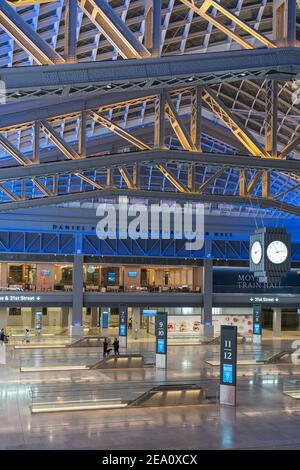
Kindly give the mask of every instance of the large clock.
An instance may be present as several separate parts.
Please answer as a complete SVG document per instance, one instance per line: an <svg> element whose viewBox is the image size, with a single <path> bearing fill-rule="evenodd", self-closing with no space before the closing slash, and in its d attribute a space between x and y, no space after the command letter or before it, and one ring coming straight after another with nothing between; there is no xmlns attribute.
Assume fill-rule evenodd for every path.
<svg viewBox="0 0 300 470"><path fill-rule="evenodd" d="M260 242L259 241L255 241L252 246L251 249L251 258L254 264L258 264L261 260L262 256L262 246Z"/></svg>
<svg viewBox="0 0 300 470"><path fill-rule="evenodd" d="M279 283L284 276L290 271L291 245L290 237L284 228L262 228L256 230L254 234L250 237L250 269L261 283Z"/></svg>
<svg viewBox="0 0 300 470"><path fill-rule="evenodd" d="M286 245L286 244L279 240L275 240L268 245L267 250L267 256L271 263L277 264L281 264L282 263L287 259L288 255L288 249Z"/></svg>

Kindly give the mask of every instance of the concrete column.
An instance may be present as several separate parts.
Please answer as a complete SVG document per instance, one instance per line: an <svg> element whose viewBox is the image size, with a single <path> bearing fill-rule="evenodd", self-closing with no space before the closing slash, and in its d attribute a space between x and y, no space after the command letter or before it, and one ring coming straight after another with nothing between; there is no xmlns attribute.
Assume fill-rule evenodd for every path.
<svg viewBox="0 0 300 470"><path fill-rule="evenodd" d="M1 264L1 286L3 287L7 287L8 268L8 264L5 262Z"/></svg>
<svg viewBox="0 0 300 470"><path fill-rule="evenodd" d="M32 307L31 310L31 328L33 328L34 330L35 326L35 307Z"/></svg>
<svg viewBox="0 0 300 470"><path fill-rule="evenodd" d="M28 328L30 329L32 325L32 313L31 308L27 307L22 307L21 312L22 323L24 328Z"/></svg>
<svg viewBox="0 0 300 470"><path fill-rule="evenodd" d="M273 308L273 336L276 337L281 337L281 326L282 312L281 308Z"/></svg>
<svg viewBox="0 0 300 470"><path fill-rule="evenodd" d="M99 311L98 307L92 307L91 310L91 327L98 327L99 325Z"/></svg>
<svg viewBox="0 0 300 470"><path fill-rule="evenodd" d="M7 307L0 307L0 328L6 328L7 326L9 311Z"/></svg>
<svg viewBox="0 0 300 470"><path fill-rule="evenodd" d="M203 306L201 320L202 325L201 330L202 335L207 336L213 336L212 312L213 294L213 264L212 259L203 259L203 280L202 284L203 288Z"/></svg>
<svg viewBox="0 0 300 470"><path fill-rule="evenodd" d="M61 315L62 319L61 324L62 328L67 328L69 325L69 307L62 307L61 310Z"/></svg>
<svg viewBox="0 0 300 470"><path fill-rule="evenodd" d="M72 315L72 319L70 329L70 336L82 336L83 334L83 279L83 255L79 254L74 255L73 270L73 292Z"/></svg>
<svg viewBox="0 0 300 470"><path fill-rule="evenodd" d="M140 307L133 307L132 310L132 335L133 339L139 339L140 335L140 325L141 311Z"/></svg>

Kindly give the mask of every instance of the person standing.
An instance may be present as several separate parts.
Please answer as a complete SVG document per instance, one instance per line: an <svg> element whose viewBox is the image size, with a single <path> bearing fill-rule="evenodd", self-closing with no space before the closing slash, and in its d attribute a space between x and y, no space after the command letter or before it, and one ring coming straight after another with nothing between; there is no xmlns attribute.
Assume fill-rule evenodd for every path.
<svg viewBox="0 0 300 470"><path fill-rule="evenodd" d="M115 357L117 355L119 355L119 342L118 338L115 338L114 342L113 343Z"/></svg>
<svg viewBox="0 0 300 470"><path fill-rule="evenodd" d="M4 328L1 328L0 333L0 340L1 342L5 342L5 337Z"/></svg>
<svg viewBox="0 0 300 470"><path fill-rule="evenodd" d="M103 357L105 358L107 356L108 352L108 339L109 338L105 337L103 345Z"/></svg>

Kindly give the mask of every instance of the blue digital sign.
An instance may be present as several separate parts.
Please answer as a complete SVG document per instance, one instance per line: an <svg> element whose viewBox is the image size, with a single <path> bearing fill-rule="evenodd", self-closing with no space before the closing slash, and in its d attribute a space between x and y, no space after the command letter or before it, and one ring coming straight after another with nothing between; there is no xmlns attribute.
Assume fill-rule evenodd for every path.
<svg viewBox="0 0 300 470"><path fill-rule="evenodd" d="M254 323L253 326L253 330L254 334L260 335L261 333L261 328L259 323Z"/></svg>
<svg viewBox="0 0 300 470"><path fill-rule="evenodd" d="M119 335L122 336L126 336L126 326L125 324L121 324L119 330Z"/></svg>
<svg viewBox="0 0 300 470"><path fill-rule="evenodd" d="M146 317L152 317L157 315L157 311L155 310L143 310L143 316Z"/></svg>
<svg viewBox="0 0 300 470"><path fill-rule="evenodd" d="M158 339L157 342L157 353L165 354L165 340L163 339Z"/></svg>
<svg viewBox="0 0 300 470"><path fill-rule="evenodd" d="M129 271L128 273L128 277L132 278L136 278L137 276L137 272L135 271Z"/></svg>
<svg viewBox="0 0 300 470"><path fill-rule="evenodd" d="M232 384L233 382L233 365L231 364L223 364L223 383L227 383Z"/></svg>
<svg viewBox="0 0 300 470"><path fill-rule="evenodd" d="M116 282L116 273L114 272L108 272L107 277L109 283L113 283Z"/></svg>
<svg viewBox="0 0 300 470"><path fill-rule="evenodd" d="M109 313L107 311L103 311L102 314L102 328L108 328L109 326Z"/></svg>

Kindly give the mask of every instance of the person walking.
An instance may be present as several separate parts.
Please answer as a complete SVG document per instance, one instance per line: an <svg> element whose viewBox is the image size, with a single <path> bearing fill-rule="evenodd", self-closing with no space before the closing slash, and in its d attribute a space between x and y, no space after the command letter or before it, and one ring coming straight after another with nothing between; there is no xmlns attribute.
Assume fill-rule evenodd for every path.
<svg viewBox="0 0 300 470"><path fill-rule="evenodd" d="M112 349L110 348L109 347L110 343L111 345L109 338L105 337L103 345L103 356L104 358L108 356Z"/></svg>
<svg viewBox="0 0 300 470"><path fill-rule="evenodd" d="M108 338L106 337L104 338L103 349L103 357L105 358L107 356L108 346Z"/></svg>
<svg viewBox="0 0 300 470"><path fill-rule="evenodd" d="M30 343L30 333L29 329L26 328L25 331L24 335L23 342L28 343Z"/></svg>
<svg viewBox="0 0 300 470"><path fill-rule="evenodd" d="M1 328L0 333L0 340L1 342L5 342L5 337L4 328Z"/></svg>
<svg viewBox="0 0 300 470"><path fill-rule="evenodd" d="M119 342L118 338L115 338L114 342L113 343L115 357L117 355L119 355Z"/></svg>

